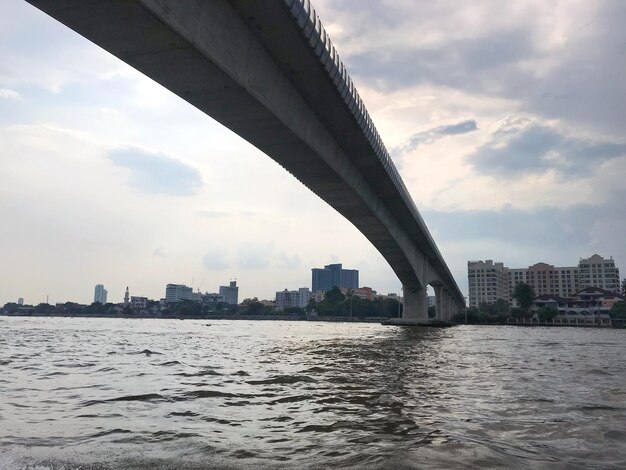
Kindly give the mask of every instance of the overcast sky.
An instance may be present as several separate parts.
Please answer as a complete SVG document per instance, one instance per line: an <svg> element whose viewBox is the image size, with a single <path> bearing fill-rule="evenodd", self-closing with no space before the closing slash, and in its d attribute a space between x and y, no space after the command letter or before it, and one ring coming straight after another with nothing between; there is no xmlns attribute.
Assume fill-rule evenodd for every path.
<svg viewBox="0 0 626 470"><path fill-rule="evenodd" d="M166 283L184 283L211 292L236 277L243 297L273 298L276 290L310 287L310 268L334 262L360 270L360 282L383 293L399 291L400 284L382 257L356 229L270 159L242 139L152 81L21 0L0 0L0 305L24 296L26 303L75 301L92 302L95 283L105 283L111 301L121 301L127 284L132 294L163 298ZM624 276L626 268L626 1L503 1L316 0L317 9L460 288L467 292L467 259L495 259L515 268L540 262L569 266L594 253L614 257Z"/></svg>

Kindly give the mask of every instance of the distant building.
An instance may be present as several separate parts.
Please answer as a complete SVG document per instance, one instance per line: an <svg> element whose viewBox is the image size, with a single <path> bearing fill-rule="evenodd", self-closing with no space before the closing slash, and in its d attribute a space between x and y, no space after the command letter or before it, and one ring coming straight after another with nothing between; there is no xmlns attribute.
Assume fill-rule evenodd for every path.
<svg viewBox="0 0 626 470"><path fill-rule="evenodd" d="M312 292L324 291L325 292L333 289L333 287L352 289L357 289L359 284L359 274L358 270L352 269L342 269L342 264L332 264L324 266L324 268L312 268Z"/></svg>
<svg viewBox="0 0 626 470"><path fill-rule="evenodd" d="M579 286L582 289L588 287L595 287L616 293L620 291L620 284L619 269L615 267L615 263L612 257L606 259L597 254L595 254L589 258L579 260L578 270Z"/></svg>
<svg viewBox="0 0 626 470"><path fill-rule="evenodd" d="M555 296L561 298L569 298L582 289L588 287L595 287L615 293L619 292L620 288L619 270L615 265L613 258L606 259L596 254L589 258L580 259L578 266L558 267L545 263L540 262L526 268L509 268L500 263L495 263L491 260L481 261L468 261L469 307L477 307L482 302L493 303L499 299L506 300L515 305L513 295L518 284L523 283L530 285L537 296Z"/></svg>
<svg viewBox="0 0 626 470"><path fill-rule="evenodd" d="M24 299L21 297L19 297L17 302L18 306L23 306L24 304Z"/></svg>
<svg viewBox="0 0 626 470"><path fill-rule="evenodd" d="M280 292L276 292L275 308L280 311L293 307L305 308L311 298L311 291L307 288L300 288L300 289L292 291L285 290Z"/></svg>
<svg viewBox="0 0 626 470"><path fill-rule="evenodd" d="M230 281L229 286L219 286L219 294L223 296L225 303L232 305L238 305L238 287L235 281Z"/></svg>
<svg viewBox="0 0 626 470"><path fill-rule="evenodd" d="M223 295L216 293L204 293L206 294L202 294L202 304L221 303L225 303L225 300Z"/></svg>
<svg viewBox="0 0 626 470"><path fill-rule="evenodd" d="M128 285L125 292L124 301L124 306L125 308L130 307L130 299L129 292L129 288Z"/></svg>
<svg viewBox="0 0 626 470"><path fill-rule="evenodd" d="M98 284L95 286L94 297L94 303L100 302L103 305L107 303L107 296L108 292L107 291L102 284Z"/></svg>
<svg viewBox="0 0 626 470"><path fill-rule="evenodd" d="M468 261L468 268L469 307L477 307L481 302L494 303L499 299L507 300L509 298L508 277L508 268L500 262L495 263L490 259L485 261Z"/></svg>
<svg viewBox="0 0 626 470"><path fill-rule="evenodd" d="M346 296L352 295L355 297L365 300L369 300L369 301L373 300L374 296L374 291L369 287L362 287L354 289L342 288L340 289L342 293Z"/></svg>
<svg viewBox="0 0 626 470"><path fill-rule="evenodd" d="M179 302L183 300L192 300L193 294L192 288L185 285L179 284L167 284L166 289L165 299L166 303L174 303Z"/></svg>
<svg viewBox="0 0 626 470"><path fill-rule="evenodd" d="M533 311L543 307L551 307L558 310L560 317L573 319L577 317L581 318L592 316L608 319L610 311L614 304L620 302L624 302L626 299L620 295L601 288L591 287L587 287L580 290L570 297L565 298L553 295L542 295L535 298L533 304Z"/></svg>
<svg viewBox="0 0 626 470"><path fill-rule="evenodd" d="M427 296L427 308L436 307L436 296L432 295L433 296L428 295L430 296Z"/></svg>
<svg viewBox="0 0 626 470"><path fill-rule="evenodd" d="M132 309L137 310L142 310L147 308L148 303L148 299L145 297L135 296L131 296L130 301L130 305Z"/></svg>

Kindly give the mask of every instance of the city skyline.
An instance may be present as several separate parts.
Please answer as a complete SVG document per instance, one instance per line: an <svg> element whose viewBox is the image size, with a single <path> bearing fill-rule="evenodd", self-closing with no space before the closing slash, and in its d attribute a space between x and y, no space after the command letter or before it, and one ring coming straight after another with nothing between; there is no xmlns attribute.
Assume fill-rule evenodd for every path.
<svg viewBox="0 0 626 470"><path fill-rule="evenodd" d="M400 284L386 262L356 229L267 157L201 113L23 1L0 0L0 49L5 59L0 68L0 147L0 209L2 254L0 264L10 274L0 288L0 303L22 298L31 303L69 299L89 302L96 282L110 287L109 299L121 299L127 284L150 298L159 298L164 278L204 289L236 276L242 285L241 297L271 297L278 287L308 286L309 267L341 261L362 271L361 285L376 286L379 292L400 292ZM624 92L611 77L619 76L626 38L620 23L620 2L581 3L566 11L560 6L520 2L504 13L494 1L463 7L448 5L373 4L364 9L356 2L333 3L327 0L315 4L377 126L459 286L467 294L466 263L468 259L507 259L510 265L526 266L539 258L558 266L597 251L624 263L626 248L621 240L626 230L626 215L619 205L623 199L626 156L624 137ZM560 21L556 29L540 20L558 12Z"/></svg>

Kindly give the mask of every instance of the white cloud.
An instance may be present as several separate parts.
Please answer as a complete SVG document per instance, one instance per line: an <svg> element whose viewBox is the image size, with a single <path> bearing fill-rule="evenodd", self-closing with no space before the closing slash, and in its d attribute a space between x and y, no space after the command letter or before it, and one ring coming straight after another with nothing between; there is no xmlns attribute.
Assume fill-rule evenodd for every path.
<svg viewBox="0 0 626 470"><path fill-rule="evenodd" d="M17 92L13 90L0 88L0 99L15 99L20 100L22 99L21 95Z"/></svg>

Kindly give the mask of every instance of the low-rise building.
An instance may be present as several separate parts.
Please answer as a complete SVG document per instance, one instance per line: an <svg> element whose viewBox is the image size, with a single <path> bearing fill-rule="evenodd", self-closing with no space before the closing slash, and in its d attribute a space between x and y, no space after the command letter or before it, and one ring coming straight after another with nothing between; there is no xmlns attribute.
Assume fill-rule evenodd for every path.
<svg viewBox="0 0 626 470"><path fill-rule="evenodd" d="M340 289L342 293L347 297L352 295L361 299L370 301L374 299L373 290L369 287L361 287L356 289L342 288Z"/></svg>
<svg viewBox="0 0 626 470"><path fill-rule="evenodd" d="M218 293L206 293L201 295L201 302L204 304L208 304L225 303L225 299L224 296Z"/></svg>
<svg viewBox="0 0 626 470"><path fill-rule="evenodd" d="M296 290L290 291L286 289L280 292L276 292L275 308L280 311L290 308L296 307L299 308L305 308L311 298L311 292L307 287Z"/></svg>
<svg viewBox="0 0 626 470"><path fill-rule="evenodd" d="M134 310L142 310L147 308L148 303L148 299L147 297L135 296L131 296L130 301L130 307Z"/></svg>
<svg viewBox="0 0 626 470"><path fill-rule="evenodd" d="M611 309L615 303L622 302L626 300L623 296L604 289L593 287L588 287L578 291L571 297L567 298L549 294L540 295L533 301L533 311L543 307L551 307L555 309L559 312L558 317L565 319L584 319L597 318L603 320L608 320Z"/></svg>

